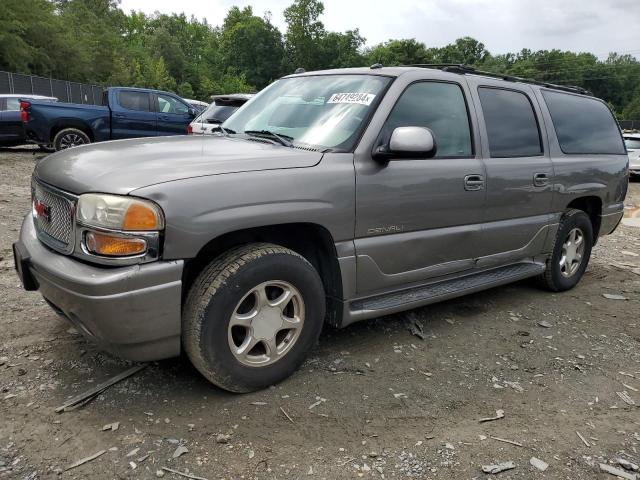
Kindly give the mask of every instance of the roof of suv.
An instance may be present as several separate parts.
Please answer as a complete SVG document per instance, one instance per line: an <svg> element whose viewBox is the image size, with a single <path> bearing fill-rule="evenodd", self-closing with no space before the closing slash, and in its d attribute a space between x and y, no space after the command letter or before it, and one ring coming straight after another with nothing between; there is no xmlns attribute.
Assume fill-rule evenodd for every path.
<svg viewBox="0 0 640 480"><path fill-rule="evenodd" d="M574 86L560 85L509 75L478 70L473 67L462 64L421 64L386 67L379 64L375 64L370 67L347 68L295 73L286 77L312 75L351 74L373 74L397 77L407 72L428 69L432 71L439 71L448 76L455 77L468 74L488 77L509 82L513 82L524 83L559 90L585 95L592 95L589 91L580 87Z"/></svg>

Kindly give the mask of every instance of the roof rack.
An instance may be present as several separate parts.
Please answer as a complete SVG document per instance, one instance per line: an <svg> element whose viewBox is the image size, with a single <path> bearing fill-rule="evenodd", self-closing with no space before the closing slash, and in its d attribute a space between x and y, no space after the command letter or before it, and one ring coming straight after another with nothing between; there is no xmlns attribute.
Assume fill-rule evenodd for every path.
<svg viewBox="0 0 640 480"><path fill-rule="evenodd" d="M464 74L471 74L484 76L501 79L507 81L525 83L536 85L558 90L587 95L591 95L591 92L581 87L575 86L567 86L529 79L506 74L503 74L478 70L471 66L463 64L445 63L441 64L419 64L401 65L407 67L431 68L453 73Z"/></svg>

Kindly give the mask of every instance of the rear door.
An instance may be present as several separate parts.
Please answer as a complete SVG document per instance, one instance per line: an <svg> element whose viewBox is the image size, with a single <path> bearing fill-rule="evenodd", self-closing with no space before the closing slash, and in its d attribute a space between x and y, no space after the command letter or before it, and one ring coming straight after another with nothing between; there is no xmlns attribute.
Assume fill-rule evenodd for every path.
<svg viewBox="0 0 640 480"><path fill-rule="evenodd" d="M506 264L536 255L542 250L549 226L553 192L554 174L541 112L532 88L524 84L499 82L484 78L469 76L468 80L478 109L482 139L483 159L486 169L486 208L483 218L483 238L478 267Z"/></svg>
<svg viewBox="0 0 640 480"><path fill-rule="evenodd" d="M154 95L155 100L154 102L158 120L157 125L158 136L173 135L183 135L187 133L187 127L194 117L191 113L191 109L189 105L178 98L168 94L158 93Z"/></svg>
<svg viewBox="0 0 640 480"><path fill-rule="evenodd" d="M111 130L113 139L121 139L156 136L157 128L157 122L156 113L152 105L152 96L150 92L123 89L110 93L111 121Z"/></svg>
<svg viewBox="0 0 640 480"><path fill-rule="evenodd" d="M24 128L21 120L20 105L19 98L7 97L9 98L0 99L0 141L4 143L20 143L24 138Z"/></svg>

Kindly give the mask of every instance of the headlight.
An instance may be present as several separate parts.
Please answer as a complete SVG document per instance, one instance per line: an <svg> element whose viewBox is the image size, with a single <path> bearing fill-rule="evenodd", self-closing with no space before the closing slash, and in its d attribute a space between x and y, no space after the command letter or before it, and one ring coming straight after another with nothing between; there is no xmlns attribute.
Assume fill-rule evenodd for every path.
<svg viewBox="0 0 640 480"><path fill-rule="evenodd" d="M158 231L164 229L164 220L161 209L152 202L131 197L100 194L84 194L79 197L76 214L78 222L87 225L114 230L127 231Z"/></svg>
<svg viewBox="0 0 640 480"><path fill-rule="evenodd" d="M154 261L159 258L160 252L161 233L165 226L163 213L160 207L151 201L132 197L92 193L79 196L76 211L77 222L76 239L81 248L76 251L75 255L104 265L127 265Z"/></svg>

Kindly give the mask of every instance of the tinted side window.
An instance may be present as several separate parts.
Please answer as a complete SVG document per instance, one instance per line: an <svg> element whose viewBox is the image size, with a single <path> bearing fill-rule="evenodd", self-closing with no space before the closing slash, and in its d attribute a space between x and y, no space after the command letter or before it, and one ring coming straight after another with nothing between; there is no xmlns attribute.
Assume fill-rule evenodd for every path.
<svg viewBox="0 0 640 480"><path fill-rule="evenodd" d="M119 91L118 94L118 102L120 105L122 107L129 110L140 111L150 111L150 98L149 94L145 92L129 91Z"/></svg>
<svg viewBox="0 0 640 480"><path fill-rule="evenodd" d="M472 146L470 126L464 95L460 86L455 84L432 82L420 82L409 86L402 95L394 107L386 123L384 133L388 139L395 128L405 126L421 126L430 128L433 132L437 147L437 153L436 158L449 157L467 157L472 155Z"/></svg>
<svg viewBox="0 0 640 480"><path fill-rule="evenodd" d="M528 97L522 92L485 87L479 87L479 94L488 137L490 157L510 157L533 156L541 155L543 151L538 125L532 105Z"/></svg>
<svg viewBox="0 0 640 480"><path fill-rule="evenodd" d="M624 154L625 150L618 125L608 108L603 102L595 99L557 92L543 91L542 95L549 110L560 146L563 152L569 154Z"/></svg>
<svg viewBox="0 0 640 480"><path fill-rule="evenodd" d="M189 109L186 105L181 102L173 97L165 95L159 94L157 96L158 107L157 111L163 113L169 113L184 114L188 113Z"/></svg>

